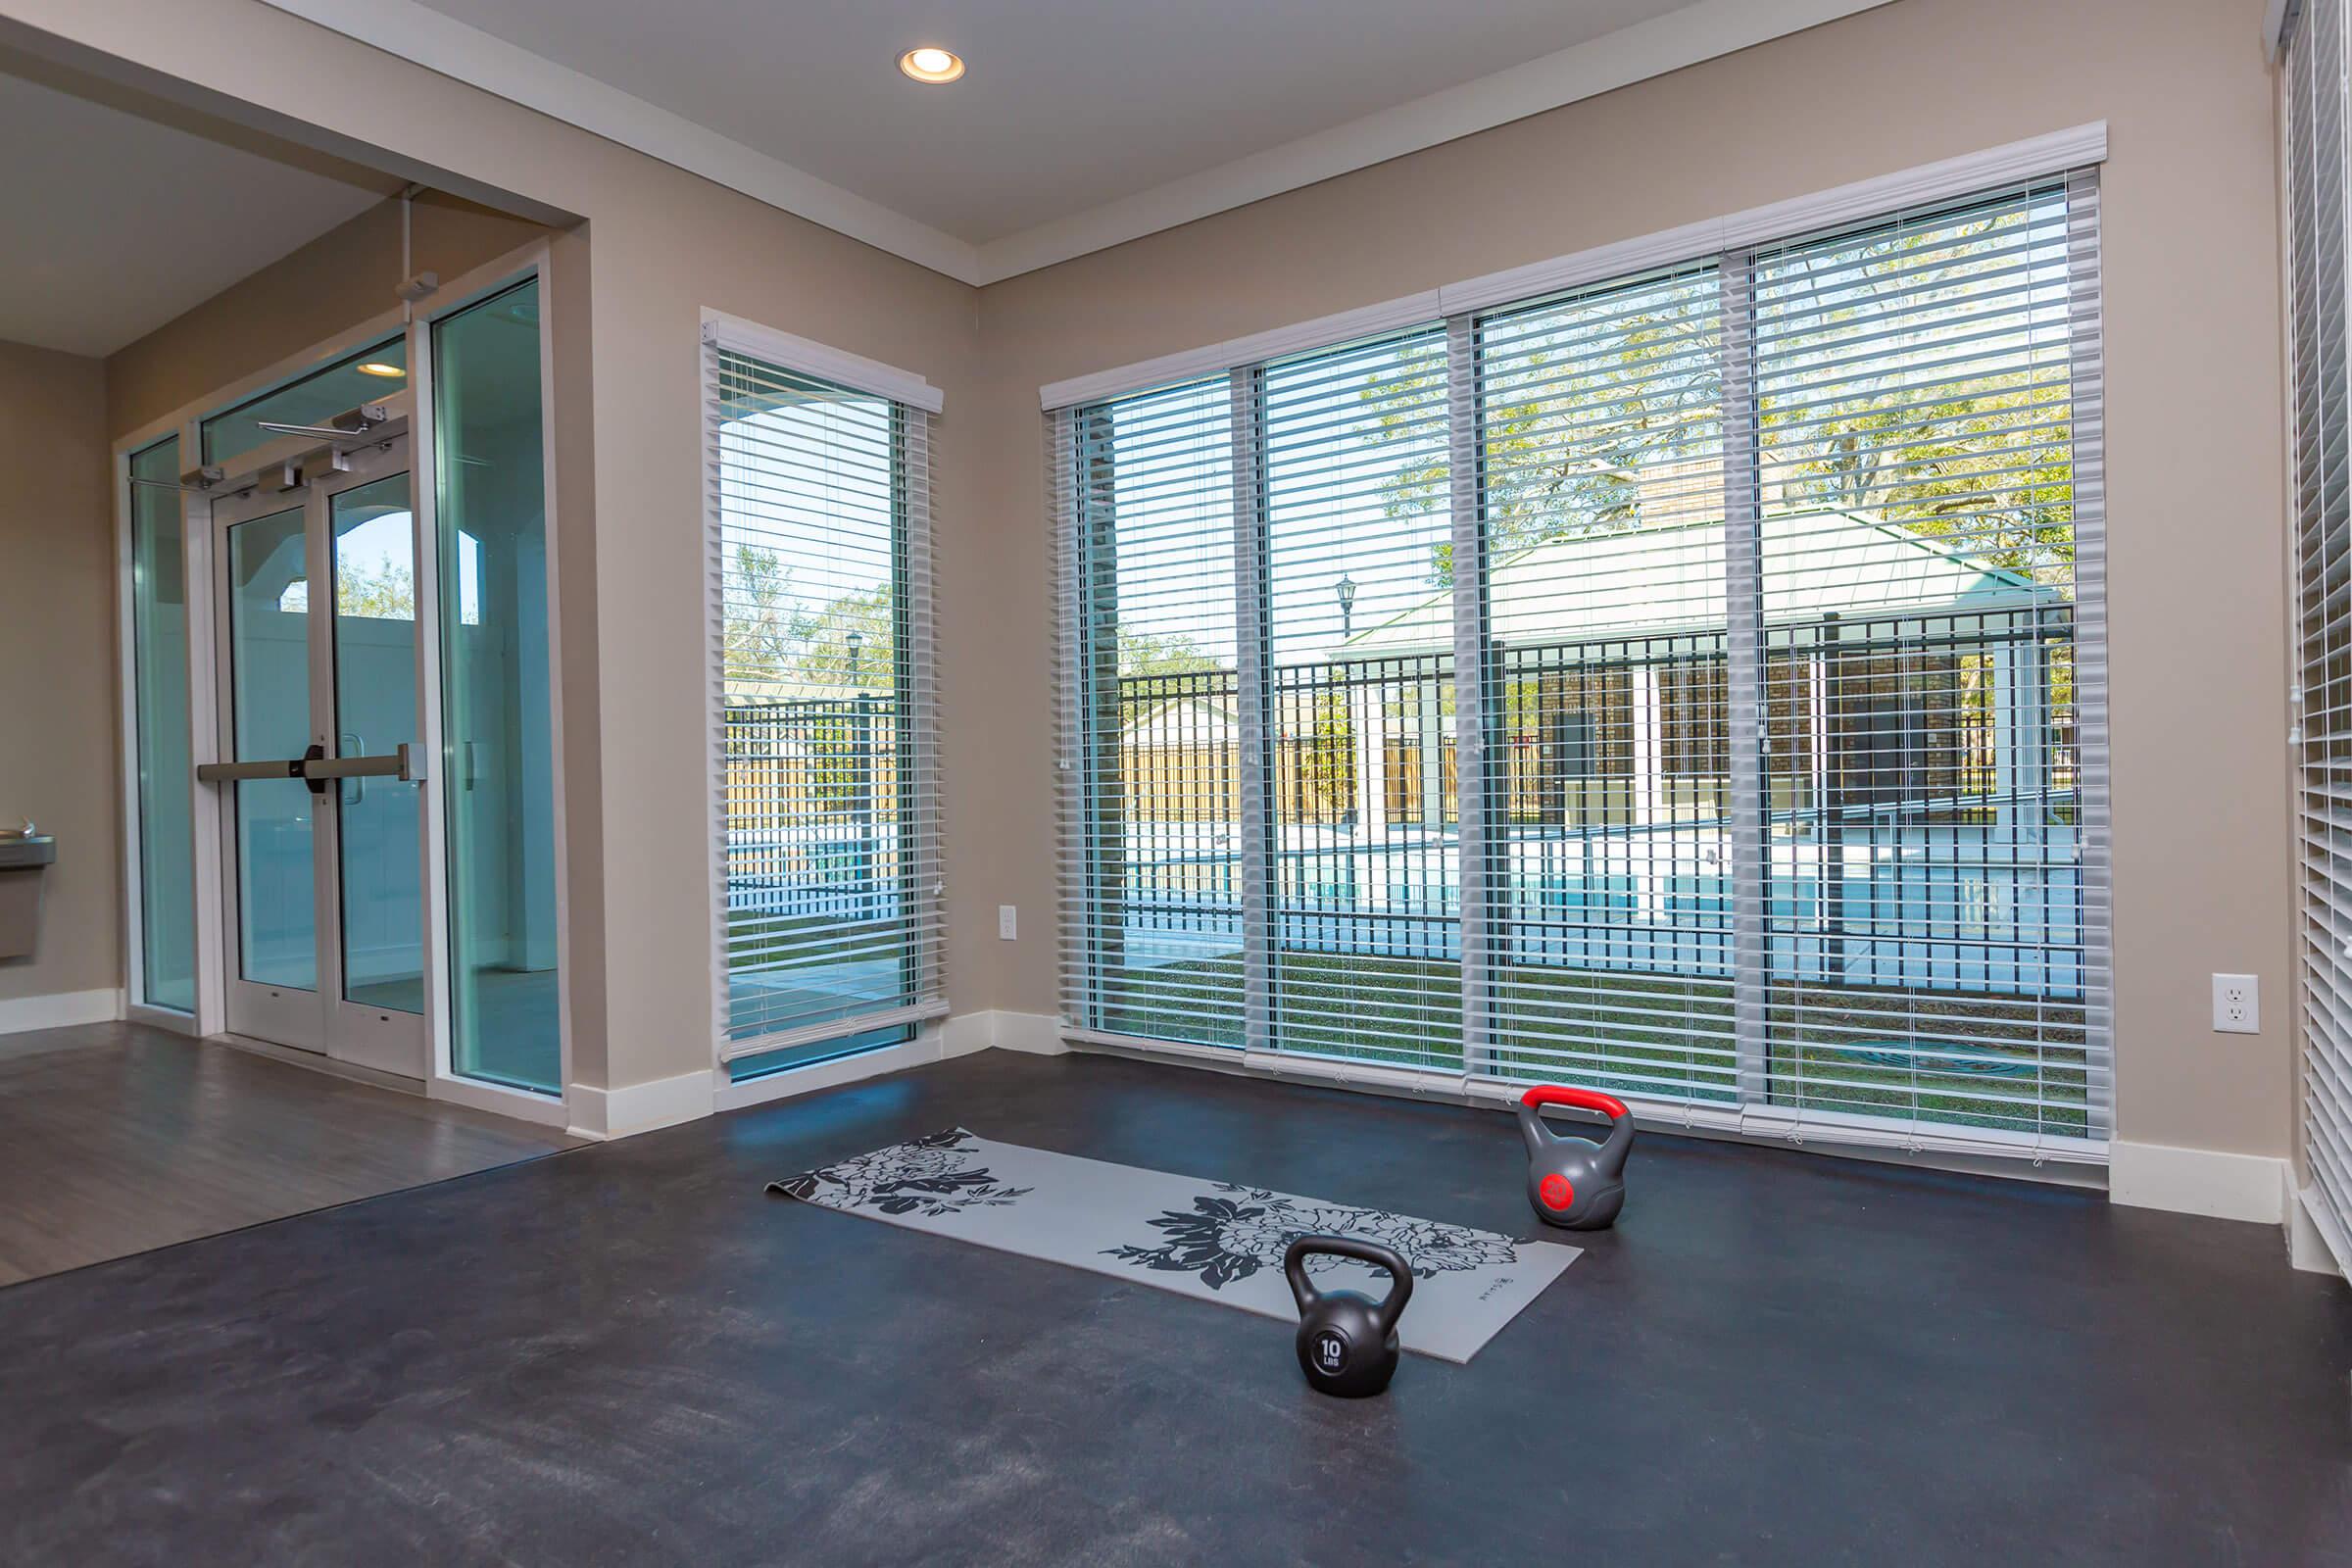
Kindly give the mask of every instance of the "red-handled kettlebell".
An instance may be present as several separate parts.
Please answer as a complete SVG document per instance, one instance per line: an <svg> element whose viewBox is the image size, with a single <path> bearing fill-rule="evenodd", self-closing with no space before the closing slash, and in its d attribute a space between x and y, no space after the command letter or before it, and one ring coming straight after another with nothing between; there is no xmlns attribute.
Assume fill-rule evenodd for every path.
<svg viewBox="0 0 2352 1568"><path fill-rule="evenodd" d="M1538 1217L1548 1225L1575 1230L1604 1229L1614 1222L1624 1202L1624 1170L1633 1142L1634 1126L1629 1108L1612 1095L1553 1084L1528 1089L1516 1111L1529 1155L1528 1196ZM1544 1123L1539 1107L1548 1104L1568 1105L1608 1115L1611 1124L1602 1142L1558 1137Z"/></svg>

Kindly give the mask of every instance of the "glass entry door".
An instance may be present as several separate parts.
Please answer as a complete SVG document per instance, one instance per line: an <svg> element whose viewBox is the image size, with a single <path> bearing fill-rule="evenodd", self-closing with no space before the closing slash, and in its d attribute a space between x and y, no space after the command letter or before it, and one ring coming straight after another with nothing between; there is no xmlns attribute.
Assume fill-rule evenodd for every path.
<svg viewBox="0 0 2352 1568"><path fill-rule="evenodd" d="M221 795L227 1026L231 1031L409 1077L425 1077L428 1057L420 635L416 588L418 542L406 435L267 470L258 485L214 502L221 760L197 769Z"/></svg>

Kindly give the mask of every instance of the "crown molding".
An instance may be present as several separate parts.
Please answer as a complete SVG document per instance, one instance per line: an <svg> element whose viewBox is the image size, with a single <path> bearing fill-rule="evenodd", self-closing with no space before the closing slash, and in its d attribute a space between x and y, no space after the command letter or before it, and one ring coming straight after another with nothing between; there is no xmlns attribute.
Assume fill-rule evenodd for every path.
<svg viewBox="0 0 2352 1568"><path fill-rule="evenodd" d="M282 11L542 113L968 284L996 282L1344 174L1883 5L1893 0L1704 0L1515 67L980 246L907 217L624 91L410 0L264 0Z"/></svg>
<svg viewBox="0 0 2352 1568"><path fill-rule="evenodd" d="M980 246L981 282L995 282L1436 146L1880 6L1891 0L1702 0L1674 12L1249 157Z"/></svg>
<svg viewBox="0 0 2352 1568"><path fill-rule="evenodd" d="M642 99L411 0L263 0L277 9L585 130L960 281L981 282L978 248Z"/></svg>

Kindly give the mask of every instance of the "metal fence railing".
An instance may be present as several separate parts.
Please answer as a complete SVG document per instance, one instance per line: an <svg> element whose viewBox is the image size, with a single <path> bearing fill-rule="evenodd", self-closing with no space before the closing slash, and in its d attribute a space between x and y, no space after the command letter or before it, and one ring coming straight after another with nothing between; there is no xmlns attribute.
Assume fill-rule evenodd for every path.
<svg viewBox="0 0 2352 1568"><path fill-rule="evenodd" d="M2083 995L2083 884L2071 721L2072 618L2041 608L1771 627L1765 659L1766 939L1772 976L1813 983L2073 998ZM1502 650L1495 865L1499 955L1505 963L1713 976L1732 973L1727 672L1720 634L1702 632ZM1458 956L1459 862L1455 840L1451 659L1432 654L1278 667L1272 692L1271 856L1277 941L1297 950L1430 959ZM1120 914L1127 953L1199 953L1202 939L1241 941L1240 735L1233 675L1213 670L1120 679L1114 746L1098 747L1096 839L1117 847L1116 878L1098 895Z"/></svg>
<svg viewBox="0 0 2352 1568"><path fill-rule="evenodd" d="M732 912L878 921L897 917L901 855L897 704L890 697L730 705L725 709L723 749L727 907Z"/></svg>

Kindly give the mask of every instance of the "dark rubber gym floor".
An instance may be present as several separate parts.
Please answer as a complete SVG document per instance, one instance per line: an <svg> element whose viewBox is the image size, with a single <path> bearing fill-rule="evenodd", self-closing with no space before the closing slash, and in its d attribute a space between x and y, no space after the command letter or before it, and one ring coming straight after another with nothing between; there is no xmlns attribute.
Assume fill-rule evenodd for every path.
<svg viewBox="0 0 2352 1568"><path fill-rule="evenodd" d="M1467 1368L1408 1356L1387 1397L1334 1402L1304 1389L1284 1325L1170 1294L763 1197L764 1180L953 1123L1009 1141L1525 1233L1518 1142L1507 1118L1100 1057L987 1054L0 1289L0 1561L26 1563L662 1563L1168 1562L2352 1564L2352 1291L2287 1268L2276 1229L2111 1207L2092 1195L1655 1136L1636 1150L1625 1217Z"/></svg>

